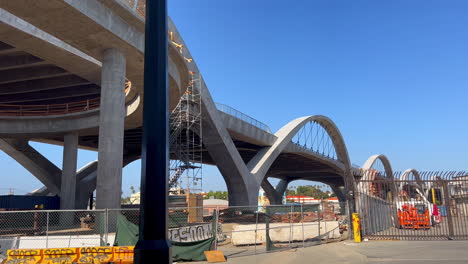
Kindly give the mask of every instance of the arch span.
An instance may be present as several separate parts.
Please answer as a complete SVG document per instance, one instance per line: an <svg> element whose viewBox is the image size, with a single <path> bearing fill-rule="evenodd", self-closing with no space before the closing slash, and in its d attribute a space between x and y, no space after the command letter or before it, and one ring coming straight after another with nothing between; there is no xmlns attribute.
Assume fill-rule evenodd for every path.
<svg viewBox="0 0 468 264"><path fill-rule="evenodd" d="M368 159L361 168L365 171L363 180L373 180L369 177L373 177L372 176L369 172L378 160L379 161L383 163L384 169L386 177L393 179L393 171L389 160L385 155L381 154L377 155L374 155L368 158Z"/></svg>
<svg viewBox="0 0 468 264"><path fill-rule="evenodd" d="M362 167L364 173L357 186L359 192L364 193L370 193L370 187L373 183L371 181L375 180L376 172L372 169L378 160L383 164L385 176L385 179L388 180L388 188L390 189L391 195L390 200L395 200L397 193L398 195L396 186L394 182L394 177L392 168L389 160L383 153L378 155L374 155L368 158ZM383 184L386 185L387 183Z"/></svg>
<svg viewBox="0 0 468 264"><path fill-rule="evenodd" d="M267 147L259 151L246 166L260 184L267 174L273 163L283 151L292 141L295 135L309 122L316 122L324 129L332 141L337 160L344 165L344 169L342 173L346 190L354 190L355 184L354 179L351 173L351 165L347 149L342 135L335 123L328 117L320 115L315 115L298 118L288 123L275 133L277 139L271 147Z"/></svg>
<svg viewBox="0 0 468 264"><path fill-rule="evenodd" d="M408 169L406 170L405 170L400 178L400 180L403 182L400 182L400 187L399 185L400 190L402 189L404 184L406 184L402 181L408 181L411 174L413 175L416 181L417 185L420 189L420 191L424 192L424 187L422 179L419 173L416 169Z"/></svg>

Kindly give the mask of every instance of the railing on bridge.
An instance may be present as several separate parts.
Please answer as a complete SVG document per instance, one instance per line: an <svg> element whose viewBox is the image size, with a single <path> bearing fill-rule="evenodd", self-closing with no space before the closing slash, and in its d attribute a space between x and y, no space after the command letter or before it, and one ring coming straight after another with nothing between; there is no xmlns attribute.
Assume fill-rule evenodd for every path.
<svg viewBox="0 0 468 264"><path fill-rule="evenodd" d="M74 113L83 112L91 110L98 109L100 105L100 95L95 98L73 102L68 103L56 104L41 104L34 105L8 104L0 104L0 116L45 116L62 115ZM128 94L131 88L131 83L128 79L125 84L125 94Z"/></svg>
<svg viewBox="0 0 468 264"><path fill-rule="evenodd" d="M60 115L80 112L87 111L99 108L100 102L100 98L89 99L82 101L63 104L34 105L20 105L4 104L0 104L0 116L41 116Z"/></svg>
<svg viewBox="0 0 468 264"><path fill-rule="evenodd" d="M120 0L129 6L132 10L138 13L142 16L145 16L145 10L146 0Z"/></svg>
<svg viewBox="0 0 468 264"><path fill-rule="evenodd" d="M237 118L270 133L271 133L271 131L269 127L265 124L233 108L224 104L219 103L215 103L218 110L222 112Z"/></svg>

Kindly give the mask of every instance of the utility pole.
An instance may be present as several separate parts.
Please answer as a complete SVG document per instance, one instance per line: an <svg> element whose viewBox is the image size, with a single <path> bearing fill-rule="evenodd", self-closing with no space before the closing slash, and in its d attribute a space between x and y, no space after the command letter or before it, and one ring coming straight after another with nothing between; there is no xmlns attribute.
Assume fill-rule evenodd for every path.
<svg viewBox="0 0 468 264"><path fill-rule="evenodd" d="M169 149L168 135L169 131L168 92L168 43L167 0L151 0L146 2L145 45L144 86L143 125L142 152L141 194L139 236L139 240L135 248L134 264L160 263L172 263L172 256L168 239L168 183Z"/></svg>

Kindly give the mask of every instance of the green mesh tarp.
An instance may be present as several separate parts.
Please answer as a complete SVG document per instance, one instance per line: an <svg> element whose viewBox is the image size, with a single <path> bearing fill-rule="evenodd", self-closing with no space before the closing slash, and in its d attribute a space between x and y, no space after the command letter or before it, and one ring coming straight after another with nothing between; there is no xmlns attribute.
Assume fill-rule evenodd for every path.
<svg viewBox="0 0 468 264"><path fill-rule="evenodd" d="M212 247L215 237L209 239L200 241L192 242L171 242L172 248L173 261L205 261L206 258L203 251L209 251ZM114 246L133 246L137 244L138 238L138 226L128 221L124 215L118 215L117 220L117 230L115 239Z"/></svg>
<svg viewBox="0 0 468 264"><path fill-rule="evenodd" d="M120 214L117 217L117 228L114 246L135 246L138 240L139 227L129 221L128 221L126 217Z"/></svg>

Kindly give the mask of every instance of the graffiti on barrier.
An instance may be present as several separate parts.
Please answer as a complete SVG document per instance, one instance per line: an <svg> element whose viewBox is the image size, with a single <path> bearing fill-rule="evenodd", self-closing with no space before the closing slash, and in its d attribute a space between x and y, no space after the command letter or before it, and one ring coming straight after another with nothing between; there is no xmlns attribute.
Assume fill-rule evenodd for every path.
<svg viewBox="0 0 468 264"><path fill-rule="evenodd" d="M37 249L14 249L12 250L8 250L8 256L35 256L40 255L41 251Z"/></svg>
<svg viewBox="0 0 468 264"><path fill-rule="evenodd" d="M213 237L213 228L211 223L207 223L207 224L188 226L170 229L168 234L169 240L176 242L193 242L205 240ZM218 236L218 241L222 234L222 229L220 224L218 224L218 228L217 232Z"/></svg>
<svg viewBox="0 0 468 264"><path fill-rule="evenodd" d="M79 259L78 263L93 263L108 262L111 260L112 256L112 247L83 247L85 248L80 248Z"/></svg>
<svg viewBox="0 0 468 264"><path fill-rule="evenodd" d="M10 256L5 263L6 264L34 264L38 263L39 260L34 258L35 257L28 256L30 257L16 256Z"/></svg>
<svg viewBox="0 0 468 264"><path fill-rule="evenodd" d="M37 249L15 249L13 250L8 250L7 253L8 257L6 262L4 263L9 264L34 264L40 261L42 257L41 254L41 250Z"/></svg>
<svg viewBox="0 0 468 264"><path fill-rule="evenodd" d="M71 264L76 263L76 257L73 257L69 255L64 255L60 256L45 256L43 262L42 260L41 264Z"/></svg>
<svg viewBox="0 0 468 264"><path fill-rule="evenodd" d="M74 248L57 248L55 249L47 249L43 250L44 260L43 258L42 264L71 264L77 260L78 256L78 249Z"/></svg>
<svg viewBox="0 0 468 264"><path fill-rule="evenodd" d="M121 247L114 247L113 250L114 254L113 255L113 262L118 263L133 263L134 251L134 247L132 246L123 246Z"/></svg>

